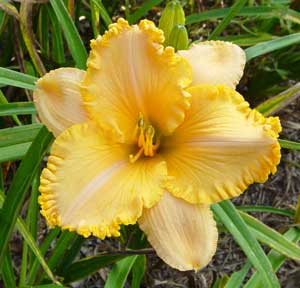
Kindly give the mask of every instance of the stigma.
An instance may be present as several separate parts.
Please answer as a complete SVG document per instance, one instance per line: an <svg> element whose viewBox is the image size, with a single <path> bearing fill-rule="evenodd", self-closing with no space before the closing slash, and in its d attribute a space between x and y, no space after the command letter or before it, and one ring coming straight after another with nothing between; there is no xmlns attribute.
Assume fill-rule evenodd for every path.
<svg viewBox="0 0 300 288"><path fill-rule="evenodd" d="M134 133L134 139L136 140L138 151L135 155L131 154L129 156L129 161L132 163L136 162L140 157L144 155L144 156L153 157L159 147L160 143L159 135L157 133L155 129L151 124L147 124L142 113L140 113Z"/></svg>

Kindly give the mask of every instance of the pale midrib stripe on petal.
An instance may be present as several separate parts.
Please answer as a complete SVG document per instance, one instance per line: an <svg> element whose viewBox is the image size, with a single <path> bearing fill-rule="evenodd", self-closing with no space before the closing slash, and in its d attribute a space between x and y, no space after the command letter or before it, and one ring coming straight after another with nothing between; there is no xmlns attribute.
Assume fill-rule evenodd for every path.
<svg viewBox="0 0 300 288"><path fill-rule="evenodd" d="M69 222L72 215L72 212L77 210L78 209L94 196L94 194L98 191L113 177L116 172L120 171L120 169L124 167L127 161L121 160L107 168L95 177L84 187L80 193L72 203L72 204L68 209L62 216L62 222Z"/></svg>
<svg viewBox="0 0 300 288"><path fill-rule="evenodd" d="M224 146L222 147L228 146L230 147L235 146L239 146L243 147L251 145L265 146L273 144L276 142L276 139L268 138L267 137L263 139L262 138L258 139L248 138L236 138L233 140L224 138L224 139L217 137L202 137L200 138L194 138L188 141L184 142L185 145L194 147L195 146L199 146L203 145L208 146Z"/></svg>

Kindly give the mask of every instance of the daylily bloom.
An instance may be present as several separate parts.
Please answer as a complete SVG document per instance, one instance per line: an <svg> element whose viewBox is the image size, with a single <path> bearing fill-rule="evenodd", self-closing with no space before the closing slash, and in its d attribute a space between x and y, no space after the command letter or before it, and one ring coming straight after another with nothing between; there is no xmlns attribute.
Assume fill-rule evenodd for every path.
<svg viewBox="0 0 300 288"><path fill-rule="evenodd" d="M130 26L124 19L119 19L103 36L91 41L91 48L86 72L73 68L62 68L49 72L37 82L34 98L41 120L56 137L46 168L42 171L39 201L42 213L50 226L58 225L87 237L93 235L102 238L120 235L119 229L121 224L133 224L137 222L160 257L171 266L181 270L200 269L208 264L215 252L218 234L209 204L240 195L252 182L264 182L270 173L274 173L280 160L280 148L277 138L281 128L278 117L264 118L259 112L252 110L242 96L234 90L242 75L245 62L245 55L242 49L228 42L210 41L198 44L186 51L175 53L172 47L163 48L164 34L151 21L143 20L137 25Z"/></svg>

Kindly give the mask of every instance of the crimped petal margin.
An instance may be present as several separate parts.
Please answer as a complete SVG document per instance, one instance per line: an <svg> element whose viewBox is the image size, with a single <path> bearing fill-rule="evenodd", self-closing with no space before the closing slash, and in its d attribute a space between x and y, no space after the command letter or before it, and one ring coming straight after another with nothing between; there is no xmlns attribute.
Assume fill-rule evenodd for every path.
<svg viewBox="0 0 300 288"><path fill-rule="evenodd" d="M156 251L158 256L163 259L166 263L172 267L182 271L191 270L198 270L206 266L211 260L216 250L218 237L218 233L213 216L208 205L203 205L191 204L181 199L177 198L166 192L161 200L153 207L149 209L145 209L142 216L139 220L139 224L142 230L146 233L148 240Z"/></svg>
<svg viewBox="0 0 300 288"><path fill-rule="evenodd" d="M143 207L152 207L161 198L163 190L160 186L167 176L166 165L159 157L131 164L127 158L132 149L128 145L112 143L106 139L105 135L96 123L88 122L73 126L62 133L54 142L47 166L42 173L41 178L39 202L41 206L41 213L46 219L49 226L60 226L71 231L75 231L85 237L92 235L101 238L113 236L119 236L119 229L121 224L134 224L142 212Z"/></svg>
<svg viewBox="0 0 300 288"><path fill-rule="evenodd" d="M195 44L188 50L177 51L179 52L177 53L187 59L192 66L193 72L193 80L192 85L207 84L222 84L234 88L241 79L246 62L246 56L244 51L238 46L230 42L218 41L206 41Z"/></svg>
<svg viewBox="0 0 300 288"><path fill-rule="evenodd" d="M54 135L57 136L63 131L74 124L82 123L88 120L87 114L83 106L83 102L80 91L80 83L83 79L86 72L75 68L60 68L51 71L38 80L36 84L36 88L33 94L35 105L41 120Z"/></svg>
<svg viewBox="0 0 300 288"><path fill-rule="evenodd" d="M213 203L238 196L251 184L255 182L262 183L266 181L270 173L275 173L280 160L280 146L277 139L281 128L279 117L272 117L266 118L257 111L250 109L248 104L240 94L226 86L200 85L188 89L192 96L192 103L191 108L187 113L185 122L176 130L173 136L166 140L162 149L162 156L167 162L169 175L173 177L166 183L165 188L174 195L192 203Z"/></svg>
<svg viewBox="0 0 300 288"><path fill-rule="evenodd" d="M156 27L154 23L148 20L143 20L137 25L130 26L122 17L115 23L109 26L109 30L103 36L91 41L91 50L87 64L88 68L81 89L84 99L84 103L90 117L103 126L110 126L123 142L130 142L141 112L146 120L154 126L163 134L170 134L184 119L185 112L189 107L189 93L184 90L190 83L192 78L190 65L184 58L176 55L172 47L163 48L161 44L164 40L163 32Z"/></svg>

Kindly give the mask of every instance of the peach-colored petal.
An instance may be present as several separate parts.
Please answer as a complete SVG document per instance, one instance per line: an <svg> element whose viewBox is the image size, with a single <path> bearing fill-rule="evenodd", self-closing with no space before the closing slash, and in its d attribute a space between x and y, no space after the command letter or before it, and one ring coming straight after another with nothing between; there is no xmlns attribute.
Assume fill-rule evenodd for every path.
<svg viewBox="0 0 300 288"><path fill-rule="evenodd" d="M74 68L61 68L51 71L37 81L36 88L33 94L34 100L40 119L55 136L59 135L62 131L75 124L85 122L88 118L85 109L84 109L80 91L80 84L84 77L85 73L84 71Z"/></svg>
<svg viewBox="0 0 300 288"><path fill-rule="evenodd" d="M252 182L265 182L269 174L276 172L276 167L280 160L280 146L277 140L281 127L278 117L265 118L259 112L250 109L248 104L239 93L225 86L202 85L190 88L189 91L192 95L192 101L191 108L187 113L185 122L175 130L174 135L164 140L160 153L167 162L169 175L174 177L169 179L166 188L176 196L192 203L213 203L237 196L245 190Z"/></svg>
<svg viewBox="0 0 300 288"><path fill-rule="evenodd" d="M167 264L174 268L181 270L197 270L203 268L208 264L215 253L217 245L218 234L213 216L208 205L191 204L181 199L177 198L166 192L161 200L153 207L149 209L145 209L142 216L139 220L140 227L146 234L150 243L156 251L159 257L163 259Z"/></svg>
<svg viewBox="0 0 300 288"><path fill-rule="evenodd" d="M187 59L192 66L193 72L193 80L192 85L205 84L221 84L226 85L234 89L242 77L246 59L245 52L238 46L229 42L219 41L205 41L194 45L188 50L184 50L178 51L178 54Z"/></svg>
<svg viewBox="0 0 300 288"><path fill-rule="evenodd" d="M120 225L134 224L141 214L143 206L150 208L161 198L163 191L160 184L166 177L166 166L160 157L142 160L131 165L128 157L131 151L131 146L124 144L115 144L110 141L102 129L96 124L92 122L74 125L66 130L57 137L53 145L46 168L42 171L39 202L42 208L42 212L50 226L60 225L64 229L75 230L80 234L86 237L92 234L101 238L108 236L118 236Z"/></svg>
<svg viewBox="0 0 300 288"><path fill-rule="evenodd" d="M164 39L162 31L155 27L153 22L146 20L141 21L138 25L131 26L123 19L119 19L117 23L111 25L103 37L99 37L91 42L91 51L88 61L88 67L86 76L82 84L82 91L86 107L90 117L96 120L103 126L109 126L124 141L129 142L133 139L134 131L141 113L146 121L152 125L164 134L169 134L184 120L185 111L189 106L188 93L183 90L191 81L191 68L187 61L174 53L174 49L168 46L165 50L161 44Z"/></svg>

